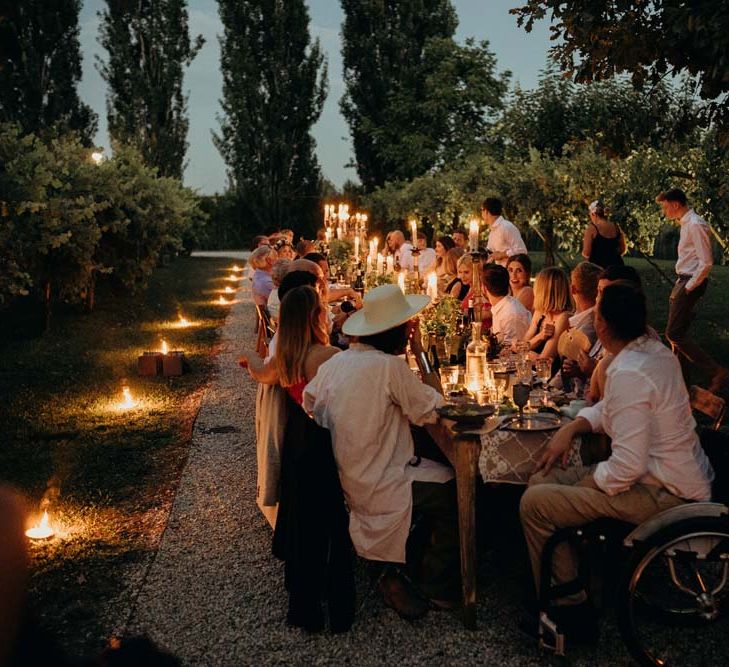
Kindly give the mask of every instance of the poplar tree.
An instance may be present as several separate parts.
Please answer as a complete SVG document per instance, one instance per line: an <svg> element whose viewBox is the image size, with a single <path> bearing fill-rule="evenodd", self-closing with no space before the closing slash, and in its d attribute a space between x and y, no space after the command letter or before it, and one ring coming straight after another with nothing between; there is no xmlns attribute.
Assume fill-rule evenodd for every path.
<svg viewBox="0 0 729 667"><path fill-rule="evenodd" d="M85 143L89 144L96 130L97 117L90 107L80 101L77 90L82 71L79 44L79 24L80 0L58 0L52 3L42 0L0 0L0 121L18 123L25 132L43 132L55 125L59 131L74 130L79 132Z"/></svg>
<svg viewBox="0 0 729 667"><path fill-rule="evenodd" d="M113 140L137 146L148 166L156 167L160 175L181 178L184 170L189 122L187 115L187 96L183 91L184 69L189 66L204 43L202 36L197 36L193 42L189 36L187 0L106 0L106 9L101 12L100 44L109 52L107 61L98 60L98 69L108 84L107 111L109 134Z"/></svg>
<svg viewBox="0 0 729 667"><path fill-rule="evenodd" d="M320 115L327 91L327 68L318 39L312 42L309 32L309 13L303 0L219 0L219 11L223 26L221 40L221 68L223 75L222 115L220 132L214 136L214 142L226 163L232 192L237 198L240 219L248 232L288 227L301 231L311 231L319 208L320 171L311 130Z"/></svg>
<svg viewBox="0 0 729 667"><path fill-rule="evenodd" d="M369 191L390 181L407 180L481 149L490 141L489 127L507 89L508 73L496 77L496 61L486 42L457 45L453 38L457 25L456 14L449 0L402 0L396 3L377 0L341 0L345 18L342 30L345 94L340 103L352 137L358 175L365 189Z"/></svg>

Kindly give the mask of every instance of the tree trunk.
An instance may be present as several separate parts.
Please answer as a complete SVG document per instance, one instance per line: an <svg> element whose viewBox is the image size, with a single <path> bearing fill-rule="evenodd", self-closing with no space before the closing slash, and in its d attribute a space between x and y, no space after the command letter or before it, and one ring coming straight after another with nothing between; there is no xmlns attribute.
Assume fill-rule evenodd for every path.
<svg viewBox="0 0 729 667"><path fill-rule="evenodd" d="M549 267L554 266L555 262L554 251L554 228L552 220L545 220L542 226L545 249L545 257L544 266Z"/></svg>
<svg viewBox="0 0 729 667"><path fill-rule="evenodd" d="M44 299L44 326L43 330L45 334L50 330L51 316L51 282L50 278L46 278L43 285Z"/></svg>
<svg viewBox="0 0 729 667"><path fill-rule="evenodd" d="M93 312L95 304L95 293L96 275L94 271L90 278L88 288L86 300L86 308L87 312Z"/></svg>

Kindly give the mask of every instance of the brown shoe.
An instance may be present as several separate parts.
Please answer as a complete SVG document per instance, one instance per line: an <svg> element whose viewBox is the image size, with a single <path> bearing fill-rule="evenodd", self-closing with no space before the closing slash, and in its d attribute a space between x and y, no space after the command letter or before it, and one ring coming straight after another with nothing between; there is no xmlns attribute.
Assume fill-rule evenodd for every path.
<svg viewBox="0 0 729 667"><path fill-rule="evenodd" d="M428 602L418 594L410 583L401 575L395 572L388 572L381 578L378 588L383 597L384 604L394 610L400 617L410 621L416 620L425 616L430 608Z"/></svg>
<svg viewBox="0 0 729 667"><path fill-rule="evenodd" d="M708 391L709 391L715 394L720 394L727 390L729 383L729 369L721 367L714 375L708 387Z"/></svg>

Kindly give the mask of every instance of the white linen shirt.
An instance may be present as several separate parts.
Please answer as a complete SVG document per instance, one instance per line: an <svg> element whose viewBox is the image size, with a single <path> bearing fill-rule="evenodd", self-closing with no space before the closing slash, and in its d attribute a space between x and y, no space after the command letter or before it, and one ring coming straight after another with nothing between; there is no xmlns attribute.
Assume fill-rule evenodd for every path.
<svg viewBox="0 0 729 667"><path fill-rule="evenodd" d="M612 453L609 459L598 464L594 474L596 485L610 496L627 490L637 482L660 484L673 494L688 500L708 501L711 494L710 483L714 475L710 464L700 445L679 363L675 355L659 341L643 336L629 344L618 353L608 369L604 397L598 404L582 409L577 415L589 420L594 432L606 432L612 439Z"/></svg>
<svg viewBox="0 0 729 667"><path fill-rule="evenodd" d="M531 314L518 299L507 295L491 307L492 323L492 332L498 334L502 334L505 343L509 344L517 340L521 340L528 329L531 322Z"/></svg>
<svg viewBox="0 0 729 667"><path fill-rule="evenodd" d="M413 246L407 241L401 245L399 249L395 251L394 256L399 263L402 270L411 271L413 270L413 265L412 252Z"/></svg>
<svg viewBox="0 0 729 667"><path fill-rule="evenodd" d="M708 276L713 264L713 257L709 227L706 221L693 210L689 209L680 220L680 233L678 245L678 259L675 266L675 270L678 275L691 275L685 286L686 291L690 291L701 284Z"/></svg>
<svg viewBox="0 0 729 667"><path fill-rule="evenodd" d="M420 250L418 261L419 275L424 276L435 270L437 259L436 253L434 249L425 247L427 248Z"/></svg>
<svg viewBox="0 0 729 667"><path fill-rule="evenodd" d="M411 523L413 479L441 482L453 477L450 470L437 464L414 467L408 464L413 456L413 443L409 423L420 425L436 422L435 408L445 403L444 399L437 391L421 382L409 368L404 359L379 351L368 345L353 343L347 351L335 355L319 367L316 375L304 389L303 406L321 426L330 430L334 454L344 494L350 509L349 531L357 553L366 559L405 563L405 546Z"/></svg>
<svg viewBox="0 0 729 667"><path fill-rule="evenodd" d="M499 215L496 221L491 225L487 243L487 249L493 252L505 252L507 257L497 262L505 267L509 257L515 254L527 254L527 249L518 228L511 222Z"/></svg>
<svg viewBox="0 0 729 667"><path fill-rule="evenodd" d="M593 306L571 316L568 321L569 327L581 331L588 339L593 347L597 339L597 336L594 325L594 317L595 307Z"/></svg>

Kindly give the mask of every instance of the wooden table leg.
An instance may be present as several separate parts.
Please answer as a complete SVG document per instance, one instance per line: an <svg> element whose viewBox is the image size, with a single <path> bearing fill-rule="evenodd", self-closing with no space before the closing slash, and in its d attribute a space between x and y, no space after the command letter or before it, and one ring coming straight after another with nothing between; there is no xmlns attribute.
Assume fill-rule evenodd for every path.
<svg viewBox="0 0 729 667"><path fill-rule="evenodd" d="M475 525L476 479L477 465L480 448L480 442L463 438L456 441L455 454L459 528L461 569L463 600L463 618L465 627L469 629L476 629L476 540Z"/></svg>

